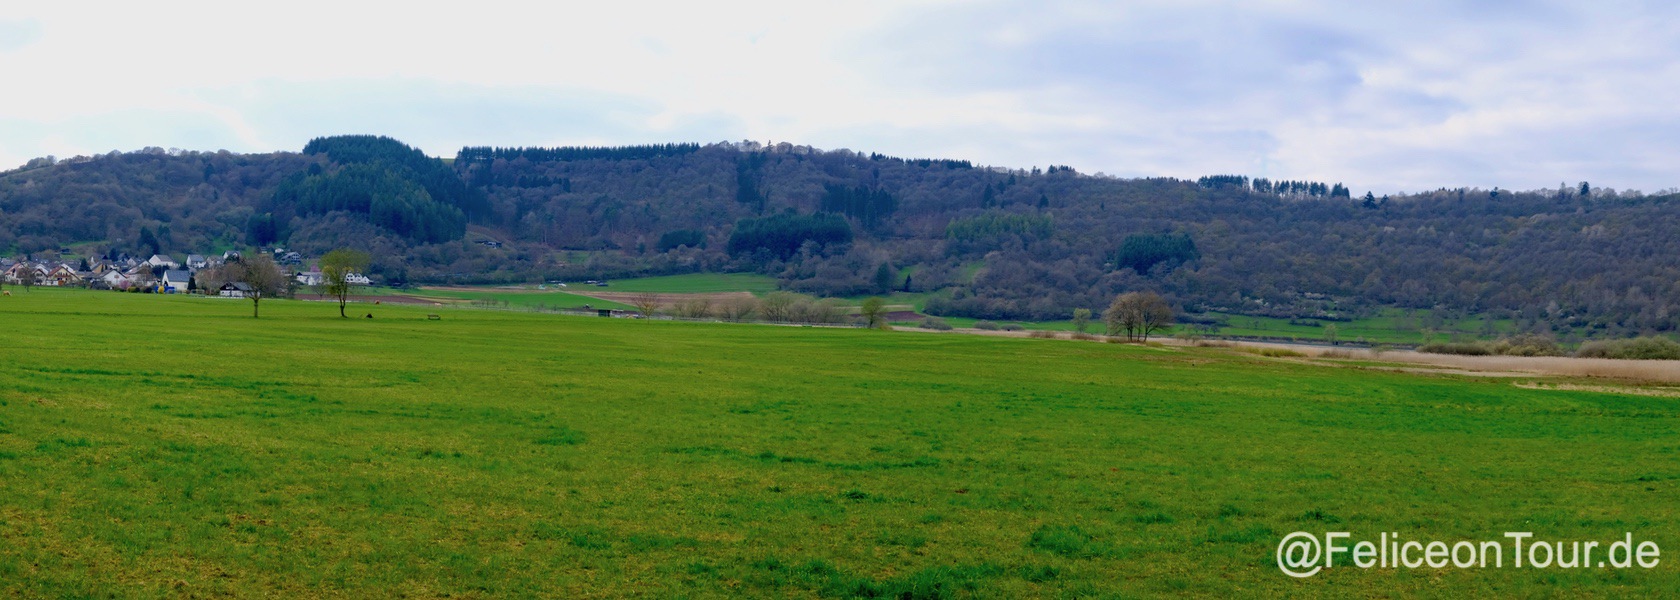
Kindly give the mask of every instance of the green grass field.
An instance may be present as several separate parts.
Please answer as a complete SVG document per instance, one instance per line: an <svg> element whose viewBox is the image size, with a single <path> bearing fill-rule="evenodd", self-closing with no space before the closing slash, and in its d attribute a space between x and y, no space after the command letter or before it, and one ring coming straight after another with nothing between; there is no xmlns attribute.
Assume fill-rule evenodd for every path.
<svg viewBox="0 0 1680 600"><path fill-rule="evenodd" d="M0 300L0 597L766 597L1045 598L1154 596L1660 596L1679 589L1680 399L1516 388L1511 380L1433 377L1273 360L1217 348L1172 349L1082 342L836 329L650 321L382 305L371 319L338 319L333 305L273 300L252 320L249 301L37 289ZM1272 552L1286 533L1352 531L1357 540L1396 530L1416 540L1502 540L1503 531L1531 531L1543 539L1614 541L1627 531L1666 550L1658 569L1332 569L1303 581L1279 573Z"/></svg>
<svg viewBox="0 0 1680 600"><path fill-rule="evenodd" d="M762 275L745 273L697 273L691 274L616 280L609 281L609 287L598 288L599 291L626 292L686 293L750 292L758 295L777 290L777 283L774 278ZM578 287L580 291L597 288Z"/></svg>
<svg viewBox="0 0 1680 600"><path fill-rule="evenodd" d="M1230 326L1219 329L1215 335L1234 336L1291 337L1304 342L1326 342L1327 325L1336 326L1336 339L1341 342L1364 340L1368 343L1417 345L1432 341L1448 341L1456 335L1473 339L1495 339L1512 333L1512 323L1508 320L1492 320L1491 328L1486 321L1487 317L1476 317L1448 322L1443 320L1438 330L1427 333L1423 331L1429 311L1417 311L1409 318L1401 309L1382 309L1378 315L1345 322L1322 321L1319 326L1292 324L1289 319L1209 313L1226 319Z"/></svg>
<svg viewBox="0 0 1680 600"><path fill-rule="evenodd" d="M469 303L479 301L502 307L549 310L587 307L594 308L630 309L629 305L548 289L513 290L498 288L486 287L479 290L445 289L423 288L403 292L404 295L427 299L434 299L440 302L465 301Z"/></svg>

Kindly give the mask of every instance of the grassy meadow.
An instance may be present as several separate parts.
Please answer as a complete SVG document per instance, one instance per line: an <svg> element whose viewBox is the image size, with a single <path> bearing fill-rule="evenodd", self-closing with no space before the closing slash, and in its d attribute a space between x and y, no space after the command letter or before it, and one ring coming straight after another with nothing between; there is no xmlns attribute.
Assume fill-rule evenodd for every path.
<svg viewBox="0 0 1680 600"><path fill-rule="evenodd" d="M249 301L36 289L0 301L0 597L767 597L1048 598L1153 596L1659 596L1680 586L1680 399L1519 388L1511 380L1426 376L1271 359L1219 348L1175 348L927 333L634 320L391 305L355 308L376 318L339 319L332 304L269 300L252 320ZM1394 530L1417 540L1502 540L1503 531L1533 531L1540 539L1614 541L1628 531L1666 551L1658 569L1331 569L1309 580L1286 578L1272 562L1278 540L1295 531L1349 530L1359 540Z"/></svg>
<svg viewBox="0 0 1680 600"><path fill-rule="evenodd" d="M627 292L690 293L750 292L758 295L778 290L777 279L763 275L747 273L695 273L689 274L616 280L609 281L607 286L598 291ZM581 284L573 284L586 292L595 288Z"/></svg>
<svg viewBox="0 0 1680 600"><path fill-rule="evenodd" d="M443 304L460 303L471 304L482 303L499 307L539 310L553 310L589 307L594 308L631 309L628 305L556 290L512 289L493 287L475 288L422 288L403 292L404 295L435 301Z"/></svg>

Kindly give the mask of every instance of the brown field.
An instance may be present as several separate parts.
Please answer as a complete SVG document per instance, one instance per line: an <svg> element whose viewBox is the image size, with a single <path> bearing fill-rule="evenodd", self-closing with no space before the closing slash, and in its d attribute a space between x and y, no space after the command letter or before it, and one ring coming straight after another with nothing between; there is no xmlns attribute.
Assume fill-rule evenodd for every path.
<svg viewBox="0 0 1680 600"><path fill-rule="evenodd" d="M1680 383L1680 361L1658 360L1627 360L1563 357L1473 356L1435 354L1410 351L1387 351L1375 354L1371 350L1311 345L1226 341L1221 340L1216 344L1235 347L1270 348L1290 350L1310 358L1412 364L1418 368L1393 367L1393 369L1411 372L1492 377L1556 376L1602 378L1637 382ZM946 333L954 333L1014 337L1031 337L1030 331L991 331L959 328ZM1195 343L1168 337L1157 337L1150 340L1168 346L1189 346ZM910 327L899 327L900 331L928 331ZM1067 339L1065 331L1058 337ZM1095 341L1105 341L1099 335Z"/></svg>

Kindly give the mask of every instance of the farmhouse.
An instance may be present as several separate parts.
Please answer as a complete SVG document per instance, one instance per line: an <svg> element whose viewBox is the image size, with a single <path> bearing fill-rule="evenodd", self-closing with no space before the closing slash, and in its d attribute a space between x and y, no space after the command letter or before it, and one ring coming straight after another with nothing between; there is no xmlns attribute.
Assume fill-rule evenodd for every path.
<svg viewBox="0 0 1680 600"><path fill-rule="evenodd" d="M187 257L186 264L187 269L194 271L206 268L208 264L206 257L196 254L191 254Z"/></svg>
<svg viewBox="0 0 1680 600"><path fill-rule="evenodd" d="M240 298L245 298L252 288L248 284L241 282L227 282L218 290L218 295L223 297Z"/></svg>
<svg viewBox="0 0 1680 600"><path fill-rule="evenodd" d="M71 286L80 285L84 281L83 277L68 265L60 264L46 275L42 280L42 285L53 286Z"/></svg>
<svg viewBox="0 0 1680 600"><path fill-rule="evenodd" d="M120 270L111 269L104 272L98 279L111 289L127 289L133 282L129 276L123 274Z"/></svg>
<svg viewBox="0 0 1680 600"><path fill-rule="evenodd" d="M322 284L324 280L323 274L320 271L298 272L295 277L298 283L307 286L317 286Z"/></svg>
<svg viewBox="0 0 1680 600"><path fill-rule="evenodd" d="M167 269L177 269L181 266L170 258L164 255L155 254L141 264L147 268L152 268L161 266Z"/></svg>
<svg viewBox="0 0 1680 600"><path fill-rule="evenodd" d="M7 282L14 285L21 284L23 277L27 272L33 275L31 281L38 282L42 281L47 274L46 269L39 265L33 264L28 261L19 261L6 270L4 275Z"/></svg>
<svg viewBox="0 0 1680 600"><path fill-rule="evenodd" d="M181 270L168 270L163 274L162 285L164 290L169 292L180 293L187 293L192 275L191 271Z"/></svg>

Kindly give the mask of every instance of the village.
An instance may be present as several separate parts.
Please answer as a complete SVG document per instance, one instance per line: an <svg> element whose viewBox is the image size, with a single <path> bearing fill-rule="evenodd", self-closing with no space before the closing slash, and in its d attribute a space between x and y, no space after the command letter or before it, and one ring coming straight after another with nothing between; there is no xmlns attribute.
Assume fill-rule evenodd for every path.
<svg viewBox="0 0 1680 600"><path fill-rule="evenodd" d="M200 277L213 274L215 269L240 256L238 251L230 251L214 256L188 254L182 262L167 254L155 254L143 260L123 254L112 257L82 258L74 261L21 258L0 258L0 280L11 286L73 287L134 293L191 294L237 298L243 298L250 287L240 282L221 281L214 277ZM276 263L289 271L293 286L320 286L324 275L298 252L273 248L258 250L272 255ZM347 275L347 282L353 285L368 285L372 282L365 274L354 273Z"/></svg>

